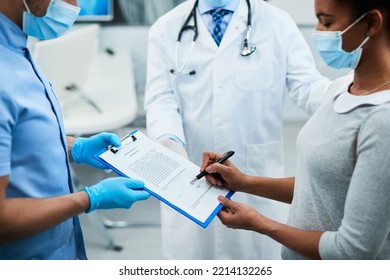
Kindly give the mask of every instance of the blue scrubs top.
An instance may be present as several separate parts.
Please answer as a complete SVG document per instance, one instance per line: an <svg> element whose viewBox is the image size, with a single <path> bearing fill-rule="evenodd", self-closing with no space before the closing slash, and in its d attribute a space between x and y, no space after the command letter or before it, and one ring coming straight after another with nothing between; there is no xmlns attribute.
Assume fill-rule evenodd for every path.
<svg viewBox="0 0 390 280"><path fill-rule="evenodd" d="M65 195L73 192L65 134L60 109L54 93L50 84L32 60L29 52L26 47L27 38L21 29L0 12L0 176L9 176L10 180L6 192L7 199L24 197L43 198ZM34 236L0 245L0 259L86 259L85 247L78 217L74 217L54 227Z"/></svg>

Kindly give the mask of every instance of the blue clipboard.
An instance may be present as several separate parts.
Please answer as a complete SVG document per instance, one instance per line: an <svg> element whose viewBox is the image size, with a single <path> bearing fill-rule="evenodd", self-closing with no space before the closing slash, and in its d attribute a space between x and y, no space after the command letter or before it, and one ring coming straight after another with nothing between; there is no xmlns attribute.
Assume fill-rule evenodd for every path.
<svg viewBox="0 0 390 280"><path fill-rule="evenodd" d="M222 209L223 205L219 203L218 205L205 221L203 222L196 218L191 215L182 209L178 207L162 197L146 187L145 186L145 190L158 199L177 211L188 218L204 228L206 228L214 218L221 209ZM128 176L110 164L99 156L104 153L109 149L115 154L117 150L113 147L110 146L95 155L94 158L100 162L105 165L110 169L116 172L118 175L129 178ZM132 136L134 142L138 139L134 136L139 130L135 130L130 133L121 139L122 141ZM234 193L235 192L231 191L224 197L231 198Z"/></svg>

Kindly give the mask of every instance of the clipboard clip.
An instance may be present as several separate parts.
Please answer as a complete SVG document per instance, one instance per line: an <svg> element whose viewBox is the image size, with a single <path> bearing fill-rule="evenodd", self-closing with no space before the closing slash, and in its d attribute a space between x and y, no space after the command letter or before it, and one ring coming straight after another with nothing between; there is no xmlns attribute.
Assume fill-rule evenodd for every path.
<svg viewBox="0 0 390 280"><path fill-rule="evenodd" d="M106 149L111 151L111 152L115 154L119 151L120 147L116 147L112 145L108 145ZM128 138L131 137L133 142L134 142L138 139L132 134L129 134L125 136L120 139L121 141L122 142Z"/></svg>

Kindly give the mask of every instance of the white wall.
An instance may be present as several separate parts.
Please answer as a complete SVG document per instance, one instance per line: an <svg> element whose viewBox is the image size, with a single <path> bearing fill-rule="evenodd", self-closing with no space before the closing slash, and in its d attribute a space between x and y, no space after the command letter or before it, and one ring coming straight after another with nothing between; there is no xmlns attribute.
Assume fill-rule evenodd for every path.
<svg viewBox="0 0 390 280"><path fill-rule="evenodd" d="M288 12L294 19L298 25L311 25L315 24L316 20L314 12L314 0L269 0L270 3Z"/></svg>

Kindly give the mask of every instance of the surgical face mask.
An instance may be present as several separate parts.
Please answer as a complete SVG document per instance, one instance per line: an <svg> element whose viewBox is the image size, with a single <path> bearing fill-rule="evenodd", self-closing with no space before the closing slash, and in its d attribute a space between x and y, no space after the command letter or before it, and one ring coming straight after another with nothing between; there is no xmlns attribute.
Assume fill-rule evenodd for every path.
<svg viewBox="0 0 390 280"><path fill-rule="evenodd" d="M46 15L42 17L38 17L32 14L29 8L26 3L26 0L23 0L25 6L27 11L24 12L23 19L23 30L27 35L35 37L39 39L47 40L56 38L60 36L68 30L74 23L80 11L80 8L59 0L51 0L47 10Z"/></svg>
<svg viewBox="0 0 390 280"><path fill-rule="evenodd" d="M231 0L206 0L207 4L215 8L223 7L224 6L228 4Z"/></svg>
<svg viewBox="0 0 390 280"><path fill-rule="evenodd" d="M356 68L360 60L362 52L362 47L369 39L368 35L358 48L351 52L347 52L342 49L342 35L350 29L365 17L367 13L365 13L347 28L343 31L314 31L313 34L314 43L315 47L319 53L324 62L329 66L338 69L347 68L354 69Z"/></svg>

